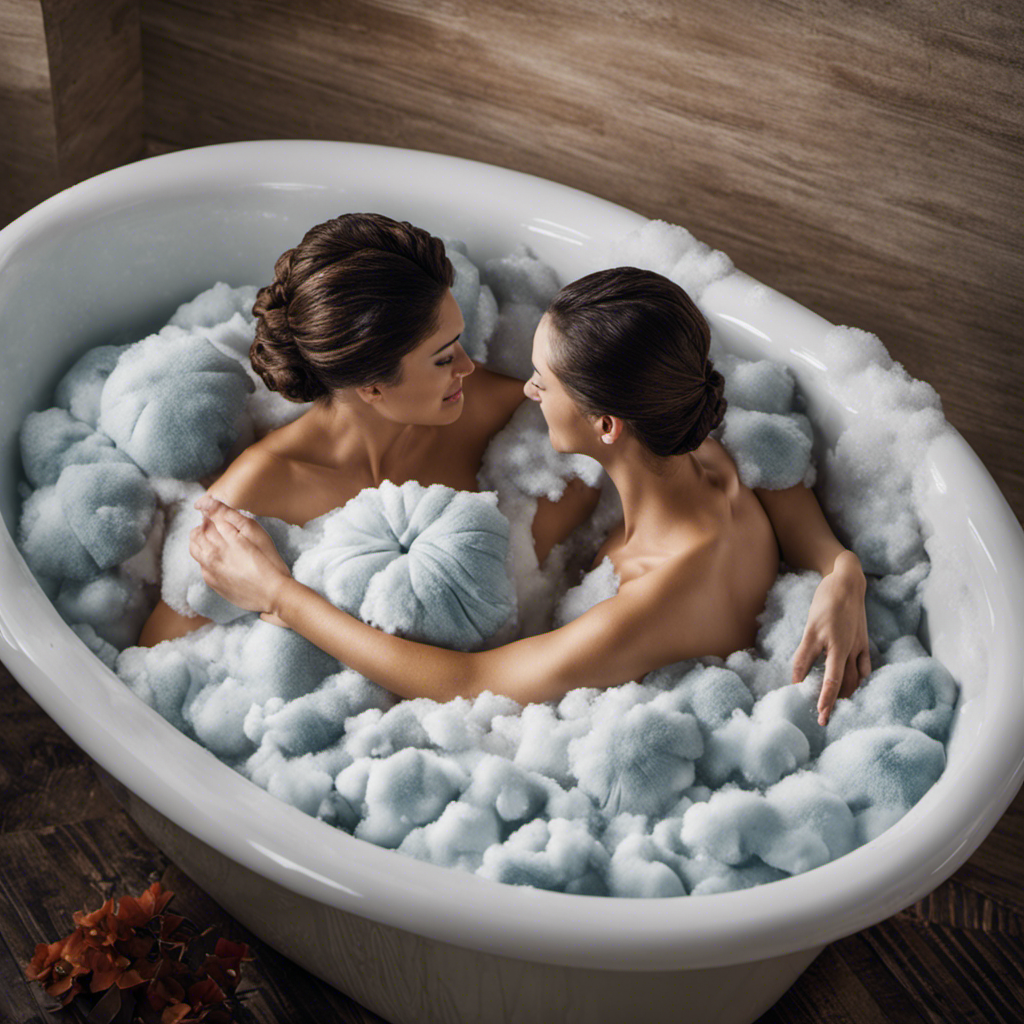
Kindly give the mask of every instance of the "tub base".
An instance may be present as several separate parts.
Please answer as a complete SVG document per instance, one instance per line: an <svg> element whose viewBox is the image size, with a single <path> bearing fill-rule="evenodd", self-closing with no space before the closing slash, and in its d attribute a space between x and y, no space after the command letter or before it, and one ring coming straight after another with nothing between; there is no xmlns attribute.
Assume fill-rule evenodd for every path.
<svg viewBox="0 0 1024 1024"><path fill-rule="evenodd" d="M723 967L673 971L613 971L560 966L477 952L375 922L300 896L236 863L170 821L97 767L98 773L149 839L235 918L272 947L393 1024L579 1024L608 1024L616 1021L649 1024L750 1024L774 1004L825 947L819 946L775 958Z"/></svg>

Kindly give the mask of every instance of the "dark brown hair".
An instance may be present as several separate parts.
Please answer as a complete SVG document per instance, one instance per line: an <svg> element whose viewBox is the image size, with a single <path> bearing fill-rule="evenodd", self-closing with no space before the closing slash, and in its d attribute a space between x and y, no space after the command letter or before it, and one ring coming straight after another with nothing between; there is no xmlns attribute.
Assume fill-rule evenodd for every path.
<svg viewBox="0 0 1024 1024"><path fill-rule="evenodd" d="M582 410L589 415L613 415L622 419L635 437L654 455L664 457L686 453L697 448L722 419L726 407L723 378L708 358L711 331L705 318L683 289L663 275L630 266L594 272L560 289L548 309L555 335L552 344L551 369Z"/></svg>
<svg viewBox="0 0 1024 1024"><path fill-rule="evenodd" d="M252 312L257 318L255 339L249 352L252 365L268 387L294 402L304 402L327 397L341 389L372 384L393 384L399 380L401 359L437 327L441 302L455 275L442 241L423 230L378 214L354 213L340 216L311 228L296 247L283 253L275 263L275 282L259 290Z"/></svg>

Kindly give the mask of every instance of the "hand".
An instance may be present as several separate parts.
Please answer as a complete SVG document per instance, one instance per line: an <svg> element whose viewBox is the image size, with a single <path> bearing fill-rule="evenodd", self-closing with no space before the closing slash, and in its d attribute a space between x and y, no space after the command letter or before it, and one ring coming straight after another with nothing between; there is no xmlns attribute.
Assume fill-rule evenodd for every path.
<svg viewBox="0 0 1024 1024"><path fill-rule="evenodd" d="M269 536L255 520L242 514L207 494L196 501L195 507L203 512L203 523L191 531L189 551L199 564L207 584L224 598L241 608L262 613L264 619L279 625L285 625L272 611L278 591L290 577L290 573Z"/></svg>
<svg viewBox="0 0 1024 1024"><path fill-rule="evenodd" d="M837 697L849 697L871 672L864 598L866 582L858 560L851 552L845 552L836 559L832 571L822 579L812 601L803 637L793 659L793 683L802 681L822 651L826 654L824 679L817 707L820 725L826 725Z"/></svg>

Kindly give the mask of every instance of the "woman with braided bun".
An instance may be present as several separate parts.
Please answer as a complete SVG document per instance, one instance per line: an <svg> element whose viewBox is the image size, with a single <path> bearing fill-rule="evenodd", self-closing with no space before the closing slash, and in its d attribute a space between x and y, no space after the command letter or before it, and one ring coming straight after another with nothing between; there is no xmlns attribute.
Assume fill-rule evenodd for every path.
<svg viewBox="0 0 1024 1024"><path fill-rule="evenodd" d="M210 487L211 493L233 506L299 526L342 505L365 488L411 480L475 491L481 459L489 442L523 401L522 382L475 365L458 343L465 322L450 289L455 275L442 240L415 226L374 213L352 213L318 224L276 261L274 282L259 290L253 309L257 327L250 353L252 366L269 388L296 403L313 403L297 419L271 432L242 452ZM576 480L557 504L541 498L532 528L539 558L592 511L598 494ZM184 617L161 600L143 628L138 644L145 646L188 633L209 621L199 616ZM472 385L463 389L463 380L472 373Z"/></svg>
<svg viewBox="0 0 1024 1024"><path fill-rule="evenodd" d="M205 521L192 532L191 549L209 585L238 606L263 613L264 619L293 629L347 665L400 696L445 700L491 690L525 703L552 700L577 687L604 687L635 679L660 666L697 656L723 656L753 644L759 616L779 568L779 541L790 564L823 572L793 672L802 679L820 650L827 650L826 678L818 710L825 721L837 696L850 694L870 670L864 609L864 577L855 557L837 542L807 488L758 495L742 484L730 456L709 434L724 414L723 380L708 358L710 334L706 320L682 289L659 274L628 267L594 273L561 289L540 322L533 341L534 374L525 386L526 397L539 403L555 450L590 455L602 464L622 499L623 519L598 552L595 565L609 558L619 579L618 592L559 629L480 652L451 651L385 634L348 615L293 579L264 530L211 494L197 502ZM767 511L782 525L778 540Z"/></svg>

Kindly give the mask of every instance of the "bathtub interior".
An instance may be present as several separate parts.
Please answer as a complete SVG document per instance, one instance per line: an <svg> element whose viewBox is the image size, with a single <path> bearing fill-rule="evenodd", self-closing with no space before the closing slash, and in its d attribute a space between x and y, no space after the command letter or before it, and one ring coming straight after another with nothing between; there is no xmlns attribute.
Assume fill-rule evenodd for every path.
<svg viewBox="0 0 1024 1024"><path fill-rule="evenodd" d="M18 430L27 412L47 406L56 381L77 355L94 345L135 339L164 324L177 305L220 279L237 286L267 279L275 258L311 225L347 209L379 210L465 242L477 262L506 253L523 241L567 281L593 268L602 245L639 226L645 219L621 208L556 186L548 199L526 202L516 195L518 177L510 179L511 194L488 190L467 207L457 173L440 186L436 175L403 172L399 188L385 170L363 175L306 173L316 184L296 184L269 170L265 181L252 174L240 185L238 166L225 166L223 182L212 171L201 190L178 178L176 160L164 157L152 162L152 175L112 199L99 178L53 200L49 218L27 216L0 235L0 285L5 371L0 377L0 515L14 536L20 508ZM988 551L996 535L1019 545L1006 523L1007 504L968 447L954 434L928 454L933 485L921 511L927 528L957 537L944 551L955 563L925 595L928 638L936 655L950 666L961 685L961 700L951 735L945 776L901 822L851 856L863 858L900 845L941 807L949 784L973 769L971 762L988 735L1008 729L1005 698L1022 676L1020 647L1009 642L1021 601ZM814 339L831 325L789 300L738 274L710 286L703 303L721 342L741 356L764 355L786 362L794 370L820 433L819 448L831 442L846 418L859 414L829 394L826 369L815 354ZM77 700L94 699L105 708L136 701L82 645L48 604L33 628L77 646L74 681L54 679L56 687L75 688ZM980 602L980 614L968 620L981 646L991 651L987 668L961 662L965 600ZM1 552L3 573L39 590L8 543ZM153 743L176 757L184 737L164 735L173 728L158 720L153 723ZM0 600L0 631L13 647L20 645L3 606L16 590L5 583ZM1010 776L1003 772L1006 804L1020 784L1020 755ZM931 859L930 872L958 855L952 847ZM979 812L971 828L983 835L993 823ZM833 864L814 871L837 881L844 869ZM228 769L209 758L195 771ZM727 905L735 894L700 898ZM252 788L257 803L272 799ZM1019 707L1008 717L1019 723ZM798 878L771 885L791 886Z"/></svg>

